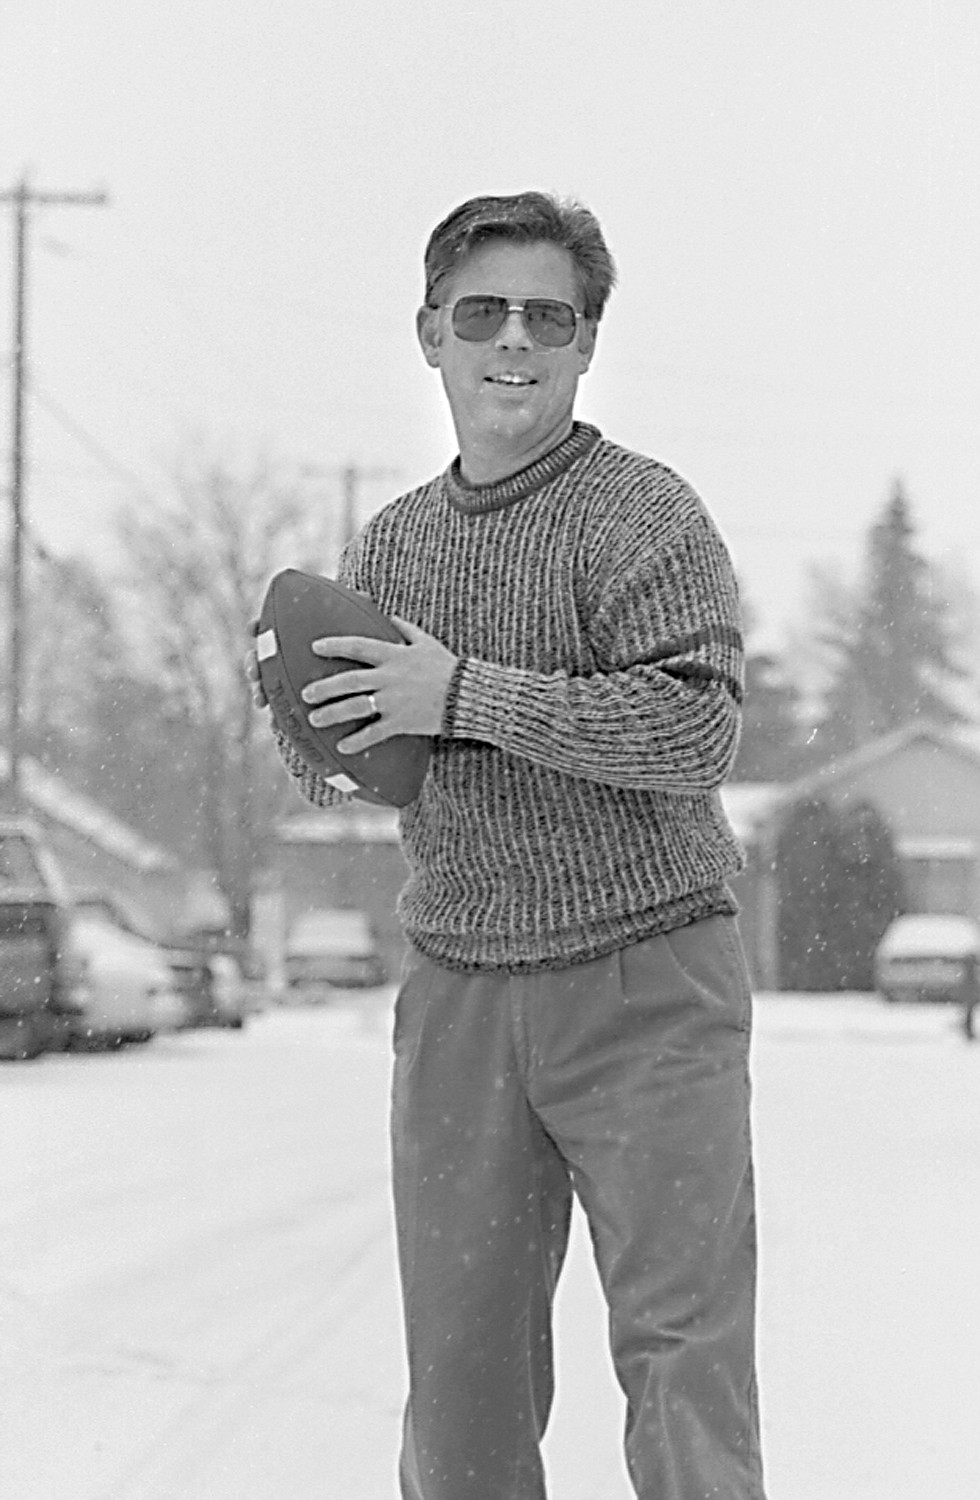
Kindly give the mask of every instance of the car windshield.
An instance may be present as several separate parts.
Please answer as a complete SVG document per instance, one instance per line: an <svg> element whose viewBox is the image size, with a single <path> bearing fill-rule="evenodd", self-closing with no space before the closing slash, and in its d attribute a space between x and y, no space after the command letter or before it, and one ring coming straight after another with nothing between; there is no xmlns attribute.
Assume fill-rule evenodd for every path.
<svg viewBox="0 0 980 1500"><path fill-rule="evenodd" d="M0 836L0 886L20 887L40 884L41 877L30 843L26 838L18 835Z"/></svg>

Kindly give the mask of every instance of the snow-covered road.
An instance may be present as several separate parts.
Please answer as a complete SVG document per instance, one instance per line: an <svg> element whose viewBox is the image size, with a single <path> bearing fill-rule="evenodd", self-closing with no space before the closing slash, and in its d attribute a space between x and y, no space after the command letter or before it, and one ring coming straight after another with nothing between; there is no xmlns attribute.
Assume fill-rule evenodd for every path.
<svg viewBox="0 0 980 1500"><path fill-rule="evenodd" d="M0 1072L0 1494L18 1500L392 1500L403 1373L387 1177L388 995L314 1011L270 1011L242 1034L188 1033L117 1055L51 1057ZM895 1011L865 998L762 998L755 1041L756 1118L762 1238L761 1375L770 1500L976 1500L980 1490L980 1045L967 1046L944 1010ZM546 1449L553 1500L630 1500L619 1448L621 1405L604 1348L602 1311L580 1222L558 1305L559 1397Z"/></svg>

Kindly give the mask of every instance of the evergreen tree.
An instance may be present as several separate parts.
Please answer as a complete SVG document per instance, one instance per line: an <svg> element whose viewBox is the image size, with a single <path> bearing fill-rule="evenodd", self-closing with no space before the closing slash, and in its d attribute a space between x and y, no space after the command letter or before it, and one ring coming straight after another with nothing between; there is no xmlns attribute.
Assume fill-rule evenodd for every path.
<svg viewBox="0 0 980 1500"><path fill-rule="evenodd" d="M841 979L845 989L874 990L874 956L876 947L891 921L905 909L904 881L888 823L873 804L863 800L846 809L840 819L840 846L844 862L842 886L845 896L843 941L839 946L843 960Z"/></svg>
<svg viewBox="0 0 980 1500"><path fill-rule="evenodd" d="M836 654L836 665L818 731L818 746L824 759L847 752L872 739L923 717L943 724L960 720L947 689L963 672L954 662L946 605L929 562L916 550L911 508L902 483L897 480L882 514L868 534L863 580L848 609L829 622L826 638Z"/></svg>
<svg viewBox="0 0 980 1500"><path fill-rule="evenodd" d="M844 862L840 821L833 808L821 799L807 798L794 805L783 820L777 843L777 864L779 887L777 934L781 988L788 990L830 991L842 988L843 965L838 950L841 928L847 920L846 895L842 874Z"/></svg>
<svg viewBox="0 0 980 1500"><path fill-rule="evenodd" d="M808 991L872 990L875 947L890 922L904 907L904 891L900 868L888 823L874 806L865 800L841 811L824 800L809 797L795 804L784 818L776 846L779 889L778 936L781 988Z"/></svg>

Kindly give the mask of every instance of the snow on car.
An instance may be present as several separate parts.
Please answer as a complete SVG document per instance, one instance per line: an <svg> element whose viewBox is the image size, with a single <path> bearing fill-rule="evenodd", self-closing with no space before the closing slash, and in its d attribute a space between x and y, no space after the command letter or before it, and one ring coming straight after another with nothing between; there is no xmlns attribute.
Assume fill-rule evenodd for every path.
<svg viewBox="0 0 980 1500"><path fill-rule="evenodd" d="M899 917L890 924L878 946L875 957L876 989L890 1001L906 1000L959 1002L970 966L980 960L980 927L971 917L950 913L915 913Z"/></svg>
<svg viewBox="0 0 980 1500"><path fill-rule="evenodd" d="M221 1027L242 1028L250 1011L256 1007L254 992L245 979L238 959L227 953L199 948L167 949L167 960L177 989L186 1010L181 1025L188 1028Z"/></svg>
<svg viewBox="0 0 980 1500"><path fill-rule="evenodd" d="M108 900L88 897L75 903L71 924L73 948L81 957L84 984L81 992L82 1012L76 1023L76 1041L82 1044L107 1045L146 1040L159 1031L174 1029L183 1022L184 1008L163 949L124 926Z"/></svg>
<svg viewBox="0 0 980 1500"><path fill-rule="evenodd" d="M386 983L387 975L368 914L360 910L320 908L302 914L294 922L288 933L285 950L285 967L287 984L293 997L314 1002L328 998L331 989L351 987L377 987Z"/></svg>
<svg viewBox="0 0 980 1500"><path fill-rule="evenodd" d="M207 957L211 973L211 986L217 1018L217 1024L239 1029L243 1026L251 1003L250 994L238 960L228 953L214 952Z"/></svg>

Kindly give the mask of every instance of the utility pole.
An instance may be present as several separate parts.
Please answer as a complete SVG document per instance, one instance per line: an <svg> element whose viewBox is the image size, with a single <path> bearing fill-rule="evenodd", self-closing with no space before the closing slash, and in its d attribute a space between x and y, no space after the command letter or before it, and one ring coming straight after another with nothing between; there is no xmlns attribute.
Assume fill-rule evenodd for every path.
<svg viewBox="0 0 980 1500"><path fill-rule="evenodd" d="M366 467L352 462L337 468L327 468L316 465L304 465L302 472L305 476L317 478L329 475L340 475L342 498L338 554L357 532L360 524L358 500L361 483L366 480L396 477L399 471L388 467Z"/></svg>
<svg viewBox="0 0 980 1500"><path fill-rule="evenodd" d="M358 498L361 480L395 477L397 470L381 467L366 468L353 464L347 464L341 471L343 498L341 547L345 546L356 534L359 528Z"/></svg>
<svg viewBox="0 0 980 1500"><path fill-rule="evenodd" d="M25 604L23 580L25 485L25 450L24 397L26 381L26 294L29 208L33 205L104 206L108 201L106 193L58 193L34 191L24 177L14 189L0 193L0 202L12 202L15 213L15 248L12 441L11 450L10 637L7 750L8 754L7 794L14 811L21 808L22 711L25 625Z"/></svg>

